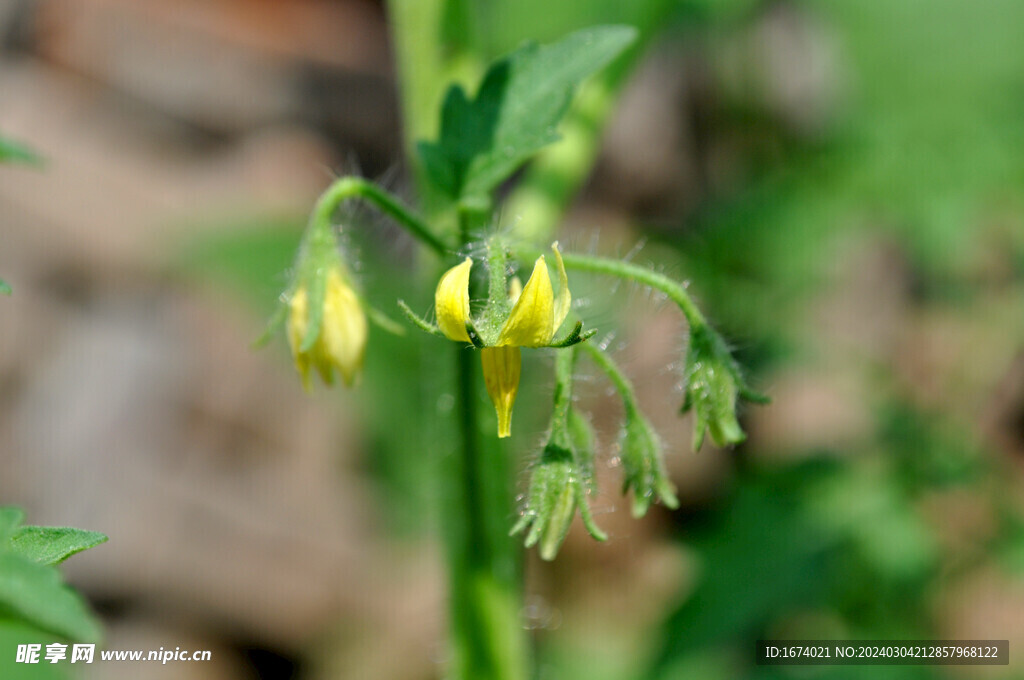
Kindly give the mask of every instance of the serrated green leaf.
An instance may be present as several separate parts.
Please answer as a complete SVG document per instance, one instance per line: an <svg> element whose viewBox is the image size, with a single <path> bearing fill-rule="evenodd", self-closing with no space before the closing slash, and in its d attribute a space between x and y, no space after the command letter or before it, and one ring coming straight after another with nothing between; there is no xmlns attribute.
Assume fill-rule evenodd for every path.
<svg viewBox="0 0 1024 680"><path fill-rule="evenodd" d="M10 286L2 279L0 279L0 294L6 295L10 295L12 291Z"/></svg>
<svg viewBox="0 0 1024 680"><path fill-rule="evenodd" d="M13 552L41 564L54 565L81 551L94 547L107 541L108 537L102 533L66 527L49 527L27 526L18 529L10 539L9 546Z"/></svg>
<svg viewBox="0 0 1024 680"><path fill-rule="evenodd" d="M21 163L34 165L38 165L42 164L42 158L28 148L23 145L4 138L0 136L0 162Z"/></svg>
<svg viewBox="0 0 1024 680"><path fill-rule="evenodd" d="M93 641L100 637L100 629L81 597L69 587L63 584L59 573L54 567L36 563L20 555L12 553L1 553L0 558L0 616L13 617L47 632L72 640Z"/></svg>
<svg viewBox="0 0 1024 680"><path fill-rule="evenodd" d="M606 65L636 38L636 29L624 26L605 26L579 31L554 44L543 46L529 44L493 64L487 72L475 98L471 101L460 86L452 86L443 103L439 139L435 142L421 142L418 148L425 167L433 182L454 201L487 206L490 192L539 150L558 139L556 127L568 109L573 91L583 80Z"/></svg>

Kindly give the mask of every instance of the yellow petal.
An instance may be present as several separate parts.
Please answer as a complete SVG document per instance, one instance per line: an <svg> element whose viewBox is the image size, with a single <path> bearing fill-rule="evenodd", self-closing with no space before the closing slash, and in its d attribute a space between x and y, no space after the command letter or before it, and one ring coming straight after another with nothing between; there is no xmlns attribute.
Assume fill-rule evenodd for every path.
<svg viewBox="0 0 1024 680"><path fill-rule="evenodd" d="M570 311L571 303L571 294L569 289L567 276L561 254L558 248L558 243L556 242L551 245L556 261L558 272L560 289L554 307L554 317L553 321L552 336L562 324Z"/></svg>
<svg viewBox="0 0 1024 680"><path fill-rule="evenodd" d="M538 347L549 343L553 334L553 314L554 298L551 284L544 257L542 256L537 259L532 273L528 281L501 330L497 345Z"/></svg>
<svg viewBox="0 0 1024 680"><path fill-rule="evenodd" d="M304 387L308 390L310 386L310 359L309 354L300 350L308 325L307 295L304 287L299 287L292 295L289 301L289 313L286 330L290 347L297 369L301 376Z"/></svg>
<svg viewBox="0 0 1024 680"><path fill-rule="evenodd" d="M471 342L465 327L469 318L469 282L472 259L467 257L462 263L448 270L440 279L435 294L435 307L439 329L449 338L454 341Z"/></svg>
<svg viewBox="0 0 1024 680"><path fill-rule="evenodd" d="M521 366L521 352L519 347L502 346L481 348L481 356L483 372L486 388L496 410L498 419L498 438L510 437L511 416L520 378Z"/></svg>
<svg viewBox="0 0 1024 680"><path fill-rule="evenodd" d="M350 286L346 284L337 271L332 270L328 275L327 287L325 294L322 330L315 352L318 356L321 374L330 374L330 367L336 367L340 372L347 386L352 386L362 367L368 333L367 318L358 298ZM325 382L332 382L325 377Z"/></svg>

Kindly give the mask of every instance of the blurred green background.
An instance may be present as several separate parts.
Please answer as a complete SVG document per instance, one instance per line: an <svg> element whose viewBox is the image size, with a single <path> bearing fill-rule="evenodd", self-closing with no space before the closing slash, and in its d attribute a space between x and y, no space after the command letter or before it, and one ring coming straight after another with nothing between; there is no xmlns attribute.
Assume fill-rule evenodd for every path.
<svg viewBox="0 0 1024 680"><path fill-rule="evenodd" d="M576 526L555 564L529 561L525 624L536 642L538 679L927 678L1024 677L1024 490L1024 4L1017 0L878 0L838 1L675 0L548 2L453 3L452 36L490 59L527 39L550 40L581 26L622 21L642 27L645 42L606 133L595 172L569 213L562 241L579 250L631 256L683 278L773 404L741 413L750 440L733 450L689 450L689 421L678 418L681 321L662 302L637 290L573 276L577 302L616 349L664 439L683 508L633 522L615 487L616 406L595 375L580 388L602 436L596 516L612 540L596 545ZM37 523L76 524L110 534L110 543L69 563L67 573L106 618L110 647L197 645L217 650L214 664L175 668L185 678L435 678L443 661L443 593L433 510L439 461L426 454L445 445L435 420L452 408L434 338L373 333L362 386L355 393L303 395L293 383L282 341L257 356L246 351L284 284L306 209L333 174L359 169L408 196L385 8L371 2L146 2L11 2L0 14L0 131L37 149L49 161L45 171L0 169L1 271L16 295L0 302L0 430L12 453L0 479L3 502L24 505ZM757 667L755 640L785 638L1010 639L1010 667ZM358 208L345 219L363 288L377 307L393 311L396 297L428 310L433 292L418 283L414 249L381 218ZM526 461L542 435L549 358L526 363L514 445ZM122 406L137 394L160 394L115 414L100 432L63 394ZM148 667L87 669L88 677L167 677ZM150 547L133 513L154 518L171 548Z"/></svg>

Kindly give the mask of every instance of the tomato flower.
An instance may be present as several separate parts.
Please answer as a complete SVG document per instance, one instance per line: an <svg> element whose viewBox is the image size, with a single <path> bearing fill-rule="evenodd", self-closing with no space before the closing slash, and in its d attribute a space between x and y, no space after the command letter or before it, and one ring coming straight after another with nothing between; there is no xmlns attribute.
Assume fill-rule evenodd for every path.
<svg viewBox="0 0 1024 680"><path fill-rule="evenodd" d="M476 324L470 316L469 283L473 260L468 257L460 264L448 270L440 279L435 294L435 308L439 330L452 341L471 343L480 349L485 385L498 415L498 437L510 437L511 415L519 383L521 367L521 347L563 346L579 341L580 323L565 341L553 344L554 335L569 313L571 298L567 277L561 255L555 242L552 246L559 278L559 292L555 296L544 255L538 256L530 277L524 287L515 278L508 287L510 310L495 324L482 320Z"/></svg>

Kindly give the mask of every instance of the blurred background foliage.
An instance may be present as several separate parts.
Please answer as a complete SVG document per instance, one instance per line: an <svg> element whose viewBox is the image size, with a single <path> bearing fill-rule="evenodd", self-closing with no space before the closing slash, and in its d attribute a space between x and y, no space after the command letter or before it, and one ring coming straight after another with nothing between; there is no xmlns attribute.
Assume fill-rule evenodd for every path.
<svg viewBox="0 0 1024 680"><path fill-rule="evenodd" d="M755 387L772 395L773 405L743 413L750 440L733 451L689 451L689 423L677 424L678 395L664 396L677 380L683 349L672 344L680 322L657 299L580 276L573 290L603 333L610 333L666 441L683 509L634 523L607 482L594 509L613 536L607 545L590 544L577 526L555 565L530 564L525 624L536 631L538 678L643 679L1024 677L1018 661L989 673L930 667L815 668L812 673L754 665L754 641L765 638L1010 638L1013 650L1024 644L1024 52L1024 5L1018 0L834 0L775 2L756 0L518 1L452 3L448 37L491 59L529 38L547 42L581 26L616 22L639 25L646 37L592 177L568 216L565 241L580 249L622 254L646 243L633 257L685 278L711 319L734 343ZM355 453L335 470L371 490L365 511L388 560L423 559L414 549L438 531L431 515L439 462L425 455L424 441L444 443L435 415L452 408L434 340L373 333L362 387L339 400L347 425L339 446ZM173 216L180 227L150 241L158 283L203 291L248 310L243 327L253 335L282 287L304 217L298 200L289 211L217 210ZM332 71L321 64L301 71L310 108L289 120L321 135L332 159L350 157L403 190L396 126L380 130L334 122L330 101L356 99L376 78L392 89L389 69L355 64ZM417 288L413 247L379 217L356 208L345 222L364 289L375 306L389 311L400 297L416 309L429 309L432 291ZM325 669L348 668L349 677L386 677L372 662L325 660L331 640L296 644L218 631L265 677L331 677ZM603 438L599 477L615 464L616 409L595 378L581 389ZM522 398L515 415L523 427L514 445L525 454L541 439L543 408ZM238 135L182 115L198 154ZM525 368L521 394L547 395L545 358ZM361 99L373 118L395 121L395 99L374 93ZM31 53L25 20L36 3L22 3L10 48ZM388 670L388 677L435 678L435 659ZM19 295L17 254L5 246L0 267ZM21 130L13 130L58 165L61 151ZM92 588L100 604L131 602L132 595ZM357 4L382 25L384 9L370 2ZM263 359L287 365L283 342ZM4 398L17 399L18 384L8 381ZM89 523L119 541L117 528Z"/></svg>

